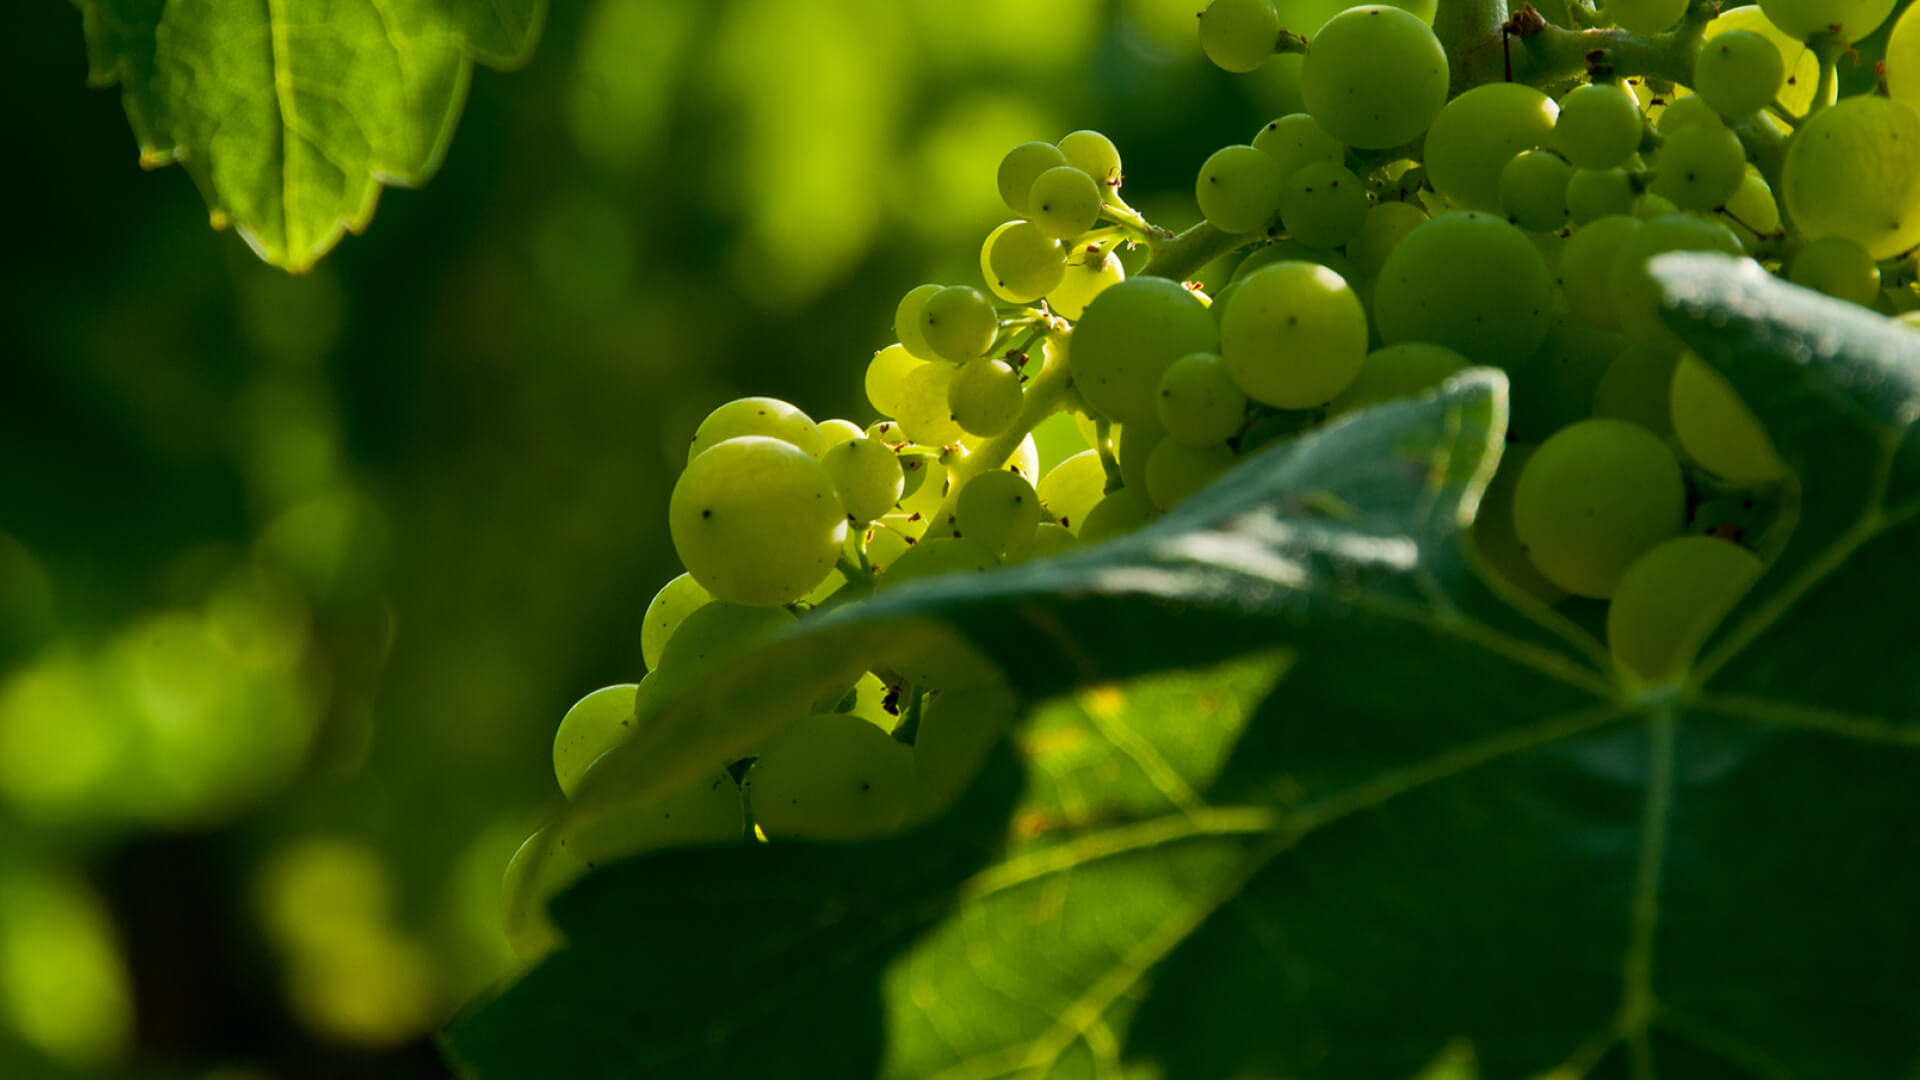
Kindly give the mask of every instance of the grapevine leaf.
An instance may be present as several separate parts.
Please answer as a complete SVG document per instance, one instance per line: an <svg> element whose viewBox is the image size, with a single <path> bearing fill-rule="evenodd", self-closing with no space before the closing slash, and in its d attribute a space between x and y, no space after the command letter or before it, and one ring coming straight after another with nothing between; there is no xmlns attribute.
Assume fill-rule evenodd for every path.
<svg viewBox="0 0 1920 1080"><path fill-rule="evenodd" d="M119 84L144 166L182 162L203 193L217 228L231 222L264 260L297 271L309 268L348 231L361 232L369 222L382 184L419 185L435 172L450 142L476 61L498 68L518 67L529 59L544 19L546 0L349 0L316 9L280 0L185 3L162 0L75 0L83 13L93 85Z"/></svg>
<svg viewBox="0 0 1920 1080"><path fill-rule="evenodd" d="M478 1077L536 1074L562 1046L568 1075L940 1078L1157 1076L1169 1080L1298 1077L1544 1076L1894 1077L1920 1064L1920 696L1909 666L1920 631L1905 609L1919 586L1913 403L1920 362L1906 340L1841 306L1713 262L1676 260L1658 268L1676 302L1671 323L1742 391L1806 482L1802 519L1784 554L1722 629L1692 683L1639 696L1620 688L1580 630L1490 592L1460 543L1505 427L1499 376L1469 372L1427 399L1377 409L1265 453L1142 533L1045 564L907 587L811 624L648 718L635 742L603 759L587 782L665 788L777 727L780 717L861 663L950 635L1022 695L1011 747L948 815L887 841L824 848L796 843L643 857L591 876L553 906L568 946L454 1026L448 1052ZM699 701L778 706L744 718Z"/></svg>

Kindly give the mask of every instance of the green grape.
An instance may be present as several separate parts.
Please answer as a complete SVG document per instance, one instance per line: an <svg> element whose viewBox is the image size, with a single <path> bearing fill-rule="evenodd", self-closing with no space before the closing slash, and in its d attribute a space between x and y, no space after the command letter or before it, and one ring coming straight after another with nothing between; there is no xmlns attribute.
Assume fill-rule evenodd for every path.
<svg viewBox="0 0 1920 1080"><path fill-rule="evenodd" d="M1654 34L1667 30L1677 22L1686 10L1688 0L1603 0L1604 11L1621 28L1638 34Z"/></svg>
<svg viewBox="0 0 1920 1080"><path fill-rule="evenodd" d="M941 286L929 283L916 286L904 295L896 308L894 323L895 334L901 346L913 357L924 360L939 358L925 338L922 322L925 305L932 296L941 290ZM883 413L890 414L890 410L882 408Z"/></svg>
<svg viewBox="0 0 1920 1080"><path fill-rule="evenodd" d="M828 449L854 439L866 437L864 430L852 421L836 418L819 423L819 427L828 444Z"/></svg>
<svg viewBox="0 0 1920 1080"><path fill-rule="evenodd" d="M628 683L604 687L581 698L564 715L554 737L552 754L555 776L564 795L570 800L587 769L601 754L625 741L632 733L638 684Z"/></svg>
<svg viewBox="0 0 1920 1080"><path fill-rule="evenodd" d="M1670 406L1676 437L1686 453L1703 466L1736 486L1758 485L1784 478L1788 471L1762 425L1723 376L1690 352L1682 357L1672 379Z"/></svg>
<svg viewBox="0 0 1920 1080"><path fill-rule="evenodd" d="M1548 580L1576 595L1601 598L1610 597L1626 567L1655 544L1680 534L1685 525L1686 493L1679 465L1663 442L1643 428L1621 420L1593 419L1572 424L1551 436L1536 450L1519 477L1513 508L1516 533L1535 565Z"/></svg>
<svg viewBox="0 0 1920 1080"><path fill-rule="evenodd" d="M1763 177L1756 171L1749 169L1743 178L1740 186L1722 209L1726 222L1748 251L1758 248L1763 239L1778 235L1782 231L1780 213L1772 191Z"/></svg>
<svg viewBox="0 0 1920 1080"><path fill-rule="evenodd" d="M831 447L822 458L822 463L832 480L850 521L856 524L865 524L888 513L903 495L904 477L899 458L890 448L872 439L861 437Z"/></svg>
<svg viewBox="0 0 1920 1080"><path fill-rule="evenodd" d="M1283 178L1290 178L1294 172L1308 164L1319 163L1344 165L1346 146L1330 135L1307 113L1294 113L1276 119L1265 125L1252 139L1252 145L1270 156L1279 167Z"/></svg>
<svg viewBox="0 0 1920 1080"><path fill-rule="evenodd" d="M1087 245L1068 253L1062 282L1046 296L1049 308L1055 313L1069 319L1079 319L1094 298L1111 286L1126 279L1118 254L1095 245Z"/></svg>
<svg viewBox="0 0 1920 1080"><path fill-rule="evenodd" d="M1313 248L1330 249L1346 243L1359 232L1366 220L1368 204L1365 186L1357 176L1342 166L1324 163L1311 163L1299 169L1285 183L1279 196L1279 208L1283 223L1294 241Z"/></svg>
<svg viewBox="0 0 1920 1080"><path fill-rule="evenodd" d="M1064 163L1080 169L1085 172L1106 190L1117 190L1122 180L1121 158L1113 142L1100 132L1091 130L1080 130L1063 137L1057 145L1064 158Z"/></svg>
<svg viewBox="0 0 1920 1080"><path fill-rule="evenodd" d="M1920 243L1920 116L1896 101L1870 95L1849 98L1811 115L1787 144L1781 204L1808 240L1839 235L1859 243L1875 259L1890 259Z"/></svg>
<svg viewBox="0 0 1920 1080"><path fill-rule="evenodd" d="M1202 166L1196 181L1196 198L1201 212L1214 227L1228 233L1245 233L1263 229L1279 207L1283 180L1278 167L1268 155L1248 145L1224 147L1213 153Z"/></svg>
<svg viewBox="0 0 1920 1080"><path fill-rule="evenodd" d="M574 812L557 835L574 857L584 862L589 870L642 853L677 848L741 842L745 835L744 802L732 776L721 768L690 785L660 799L631 798L600 802Z"/></svg>
<svg viewBox="0 0 1920 1080"><path fill-rule="evenodd" d="M905 515L889 515L873 523L866 536L867 554L871 568L877 574L884 574L895 561L917 543L919 537L913 533L915 529L925 524L924 518L918 522L909 522Z"/></svg>
<svg viewBox="0 0 1920 1080"><path fill-rule="evenodd" d="M1404 236L1430 218L1420 207L1408 202L1384 202L1369 209L1359 232L1346 242L1346 253L1357 276L1375 278L1380 273L1390 252Z"/></svg>
<svg viewBox="0 0 1920 1080"><path fill-rule="evenodd" d="M1497 472L1483 494L1470 534L1472 546L1505 581L1544 604L1556 604L1569 594L1546 579L1533 564L1516 532L1513 517L1513 502L1520 474L1537 447L1526 443L1508 443L1504 449Z"/></svg>
<svg viewBox="0 0 1920 1080"><path fill-rule="evenodd" d="M1664 216L1677 214L1681 211L1670 199L1647 191L1638 198L1634 215L1643 220L1650 220Z"/></svg>
<svg viewBox="0 0 1920 1080"><path fill-rule="evenodd" d="M1065 275L1066 254L1060 243L1031 221L1008 222L994 230L983 246L982 258L987 270L986 279L992 291L1003 299L1015 303L1029 303L1039 299L1061 283Z"/></svg>
<svg viewBox="0 0 1920 1080"><path fill-rule="evenodd" d="M1920 9L1909 5L1896 22L1885 48L1885 77L1891 99L1920 113L1920 14L1916 14Z"/></svg>
<svg viewBox="0 0 1920 1080"><path fill-rule="evenodd" d="M1032 538L1040 522L1041 504L1034 487L1022 477L1011 471L997 470L983 473L969 480L961 490L955 504L953 527L957 535L974 542L983 550L998 557L1016 551Z"/></svg>
<svg viewBox="0 0 1920 1080"><path fill-rule="evenodd" d="M1642 140L1644 121L1636 100L1628 88L1609 82L1595 82L1576 87L1561 98L1550 141L1551 146L1562 153L1570 163L1580 169L1592 171L1612 170L1625 165L1638 149Z"/></svg>
<svg viewBox="0 0 1920 1080"><path fill-rule="evenodd" d="M693 611L710 601L713 597L690 574L682 573L663 586L651 601L644 616L641 637L641 650L644 663L649 670L657 668L662 650L682 621Z"/></svg>
<svg viewBox="0 0 1920 1080"><path fill-rule="evenodd" d="M1786 77L1785 65L1779 51L1769 39L1754 32L1737 30L1723 33L1702 42L1695 61L1693 86L1698 96L1725 118L1737 121L1764 108L1779 95Z"/></svg>
<svg viewBox="0 0 1920 1080"><path fill-rule="evenodd" d="M1595 388L1592 411L1595 417L1621 419L1638 424L1664 440L1673 434L1670 406L1670 387L1679 356L1674 353L1632 344L1608 367Z"/></svg>
<svg viewBox="0 0 1920 1080"><path fill-rule="evenodd" d="M1136 277L1111 286L1099 294L1088 306L1072 335L1071 360L1077 387L1089 405L1124 425L1153 418L1159 377L1170 363L1188 353L1214 350L1217 340L1214 323L1205 306L1179 283L1161 277Z"/></svg>
<svg viewBox="0 0 1920 1080"><path fill-rule="evenodd" d="M1352 384L1328 404L1326 412L1329 419L1385 401L1419 394L1438 387L1445 379L1469 366L1468 359L1451 349L1421 341L1382 347L1369 354Z"/></svg>
<svg viewBox="0 0 1920 1080"><path fill-rule="evenodd" d="M1546 336L1551 301L1551 278L1541 254L1518 228L1495 216L1470 211L1443 215L1415 228L1394 248L1380 277L1374 299L1374 311L1380 335L1387 344L1420 340L1449 347L1475 362L1511 368L1538 348Z"/></svg>
<svg viewBox="0 0 1920 1080"><path fill-rule="evenodd" d="M1311 408L1333 399L1354 380L1367 354L1368 332L1364 308L1344 278L1323 266L1301 262L1281 262L1266 266L1242 282L1220 325L1220 352L1234 381L1255 401L1287 409Z"/></svg>
<svg viewBox="0 0 1920 1080"><path fill-rule="evenodd" d="M1761 0L1759 6L1773 24L1791 38L1805 40L1830 30L1842 41L1857 42L1871 34L1893 10L1895 0Z"/></svg>
<svg viewBox="0 0 1920 1080"><path fill-rule="evenodd" d="M898 398L901 387L910 373L928 362L916 356L905 345L895 344L876 352L866 368L864 387L868 400L882 416L894 416L898 410Z"/></svg>
<svg viewBox="0 0 1920 1080"><path fill-rule="evenodd" d="M1091 449L1072 455L1047 472L1036 489L1043 508L1064 527L1077 534L1087 512L1104 497L1107 480L1105 468L1097 451Z"/></svg>
<svg viewBox="0 0 1920 1080"><path fill-rule="evenodd" d="M952 374L948 387L948 408L955 422L968 434L979 437L992 437L1010 429L1021 411L1023 396L1021 375L1006 362L988 357L980 357L963 364Z"/></svg>
<svg viewBox="0 0 1920 1080"><path fill-rule="evenodd" d="M1447 103L1428 131L1425 146L1425 168L1434 190L1465 209L1499 212L1500 206L1498 189L1500 173L1515 154L1542 146L1551 139L1559 108L1544 93L1523 84L1499 82L1473 87ZM1370 76L1389 86L1397 85L1395 79L1380 79L1377 71Z"/></svg>
<svg viewBox="0 0 1920 1080"><path fill-rule="evenodd" d="M998 561L997 555L970 538L948 536L924 536L906 552L896 557L876 583L878 589L885 590L913 581L953 573L976 573L993 569Z"/></svg>
<svg viewBox="0 0 1920 1080"><path fill-rule="evenodd" d="M1575 225L1585 225L1604 217L1633 215L1638 194L1631 175L1623 167L1603 170L1576 169L1569 179L1566 195L1568 213Z"/></svg>
<svg viewBox="0 0 1920 1080"><path fill-rule="evenodd" d="M1273 56L1281 30L1280 20L1272 0L1211 0L1199 16L1199 40L1204 53L1217 66L1229 72L1243 73L1255 70Z"/></svg>
<svg viewBox="0 0 1920 1080"><path fill-rule="evenodd" d="M1273 264L1284 262L1306 262L1324 266L1351 282L1357 275L1352 263L1339 252L1321 248L1314 248L1290 239L1282 238L1257 248L1243 260L1235 270L1230 286L1234 285ZM1214 307L1225 305L1228 291L1224 290L1214 300ZM1215 313L1216 321L1225 314L1222 310Z"/></svg>
<svg viewBox="0 0 1920 1080"><path fill-rule="evenodd" d="M1666 198L1681 210L1706 211L1720 206L1737 191L1746 173L1747 164L1744 148L1738 137L1723 124L1702 122L1688 125L1667 136L1654 161L1654 176L1648 190L1651 195Z"/></svg>
<svg viewBox="0 0 1920 1080"><path fill-rule="evenodd" d="M1033 538L1005 559L1005 565L1032 561L1066 552L1077 546L1077 541L1073 533L1064 526L1042 520Z"/></svg>
<svg viewBox="0 0 1920 1080"><path fill-rule="evenodd" d="M760 435L723 441L690 462L677 481L670 498L669 521L673 545L687 571L717 599L753 606L783 605L806 595L832 571L848 527L831 479L818 461L786 442Z"/></svg>
<svg viewBox="0 0 1920 1080"><path fill-rule="evenodd" d="M888 834L901 826L915 798L913 751L866 721L841 714L812 714L787 725L764 746L743 782L756 824L770 840L800 839L851 840Z"/></svg>
<svg viewBox="0 0 1920 1080"><path fill-rule="evenodd" d="M1091 177L1079 169L1062 165L1044 172L1035 180L1028 199L1033 223L1045 234L1060 240L1069 240L1091 229L1098 221L1102 206L1101 188Z"/></svg>
<svg viewBox="0 0 1920 1080"><path fill-rule="evenodd" d="M912 751L919 788L916 816L927 817L943 812L957 800L982 767L994 747L1019 718L1019 701L1001 680L990 680L970 686L940 691L929 696L923 708Z"/></svg>
<svg viewBox="0 0 1920 1080"><path fill-rule="evenodd" d="M1608 215L1591 221L1574 232L1563 250L1558 273L1559 284L1567 307L1582 318L1599 326L1610 327L1617 325L1612 302L1610 279L1612 264L1621 243L1640 224L1636 218L1623 215Z"/></svg>
<svg viewBox="0 0 1920 1080"><path fill-rule="evenodd" d="M1526 236L1540 254L1550 278L1557 280L1560 259L1569 235L1572 230L1569 225L1547 232L1525 232Z"/></svg>
<svg viewBox="0 0 1920 1080"><path fill-rule="evenodd" d="M1653 685L1681 680L1709 634L1737 604L1763 570L1761 559L1739 545L1711 537L1689 536L1669 540L1649 550L1627 569L1612 597L1607 611L1607 640L1615 663L1638 679Z"/></svg>
<svg viewBox="0 0 1920 1080"><path fill-rule="evenodd" d="M1005 204L1014 213L1025 218L1030 212L1029 198L1033 185L1040 175L1053 168L1068 164L1066 157L1059 148L1046 142L1033 141L1017 145L1004 156L998 168L997 177L998 190Z"/></svg>
<svg viewBox="0 0 1920 1080"><path fill-rule="evenodd" d="M1301 74L1300 88L1307 111L1328 134L1348 145L1364 149L1382 149L1408 142L1430 128L1447 103L1448 60L1440 41L1421 19L1397 7L1374 5L1348 9L1327 21L1315 35Z"/></svg>
<svg viewBox="0 0 1920 1080"><path fill-rule="evenodd" d="M976 290L966 286L946 286L927 299L922 309L921 328L926 341L937 357L961 364L983 354L991 348L998 332L998 317L988 299Z"/></svg>
<svg viewBox="0 0 1920 1080"><path fill-rule="evenodd" d="M546 914L547 902L586 872L586 865L552 836L552 826L540 829L527 838L511 857L504 872L503 891L505 898L504 924L506 937L515 954L524 961L536 960L558 947L562 940Z"/></svg>
<svg viewBox="0 0 1920 1080"><path fill-rule="evenodd" d="M1194 446L1167 437L1157 443L1148 456L1145 472L1145 489L1152 503L1162 509L1170 509L1204 487L1233 466L1235 455L1223 442L1205 446Z"/></svg>
<svg viewBox="0 0 1920 1080"><path fill-rule="evenodd" d="M866 436L889 447L898 447L906 444L910 441L895 421L888 419L881 419L870 425L866 430Z"/></svg>
<svg viewBox="0 0 1920 1080"><path fill-rule="evenodd" d="M900 452L899 456L904 478L903 492L898 503L900 509L909 515L932 513L944 499L948 473L946 467L940 463L938 450L919 447Z"/></svg>
<svg viewBox="0 0 1920 1080"><path fill-rule="evenodd" d="M1127 425L1120 431L1115 433L1115 457L1123 486L1130 488L1145 497L1145 465L1153 447L1167 435L1155 422L1142 421Z"/></svg>
<svg viewBox="0 0 1920 1080"><path fill-rule="evenodd" d="M1645 268L1651 257L1670 251L1716 251L1738 256L1742 250L1737 238L1719 222L1688 214L1671 214L1644 221L1622 239L1609 272L1609 291L1618 325L1629 338L1653 348L1676 352L1684 346L1659 318L1661 289Z"/></svg>
<svg viewBox="0 0 1920 1080"><path fill-rule="evenodd" d="M1777 97L1783 107L1795 115L1806 114L1812 102L1818 82L1819 66L1818 56L1806 43L1785 33L1772 23L1759 6L1744 6L1722 10L1717 18L1707 23L1703 36L1708 42L1722 34L1739 31L1755 33L1771 42L1782 59L1785 75ZM1892 68L1890 43L1889 50L1889 76Z"/></svg>
<svg viewBox="0 0 1920 1080"><path fill-rule="evenodd" d="M1247 402L1246 396L1234 381L1221 357L1216 354L1203 352L1186 355L1168 367L1160 379L1156 416L1161 426L1172 439L1193 446L1204 446L1222 442L1239 430L1244 418Z"/></svg>
<svg viewBox="0 0 1920 1080"><path fill-rule="evenodd" d="M1792 282L1836 298L1871 307L1878 296L1881 286L1880 269L1872 257L1858 243L1843 237L1831 236L1812 241L1801 248L1793 257L1787 276Z"/></svg>
<svg viewBox="0 0 1920 1080"><path fill-rule="evenodd" d="M949 403L950 383L959 369L951 364L931 362L911 372L903 382L896 399L896 417L901 429L913 442L926 446L938 446L957 441L963 430L954 419Z"/></svg>
<svg viewBox="0 0 1920 1080"><path fill-rule="evenodd" d="M1546 340L1530 359L1512 374L1510 427L1517 438L1538 442L1566 425L1588 417L1600 379L1626 345L1618 332L1599 327L1569 313L1556 312L1550 321Z"/></svg>
<svg viewBox="0 0 1920 1080"><path fill-rule="evenodd" d="M1696 96L1689 96L1676 99L1664 108L1655 124L1656 130L1663 136L1670 135L1692 125L1701 123L1725 125L1718 113L1702 99Z"/></svg>
<svg viewBox="0 0 1920 1080"><path fill-rule="evenodd" d="M1533 149L1516 155L1502 170L1499 181L1499 192L1502 210L1520 227L1537 232L1548 232L1562 228L1568 221L1566 194L1573 168L1555 152Z"/></svg>
<svg viewBox="0 0 1920 1080"><path fill-rule="evenodd" d="M1077 534L1081 544L1091 544L1135 531L1152 520L1156 511L1139 488L1122 488L1107 495L1089 511Z"/></svg>
<svg viewBox="0 0 1920 1080"><path fill-rule="evenodd" d="M825 436L804 412L787 402L767 397L749 397L727 402L714 410L699 424L689 449L689 461L721 442L737 437L753 435L772 437L786 442L817 458L826 448Z"/></svg>
<svg viewBox="0 0 1920 1080"><path fill-rule="evenodd" d="M750 607L716 600L690 613L663 649L659 666L643 683L639 698L642 704L649 696L670 695L714 673L748 653L761 642L793 624L796 617L784 607Z"/></svg>

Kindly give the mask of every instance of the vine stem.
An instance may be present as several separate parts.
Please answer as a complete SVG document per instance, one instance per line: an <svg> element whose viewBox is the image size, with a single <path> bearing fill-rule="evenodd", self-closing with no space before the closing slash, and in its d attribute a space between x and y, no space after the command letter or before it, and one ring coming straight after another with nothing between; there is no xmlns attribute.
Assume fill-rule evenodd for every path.
<svg viewBox="0 0 1920 1080"><path fill-rule="evenodd" d="M1588 69L1590 53L1602 52L1608 65L1620 75L1637 75L1681 84L1691 81L1694 61L1708 24L1718 14L1715 0L1692 0L1680 23L1674 29L1655 35L1641 35L1618 29L1571 30L1550 23L1528 4L1504 28L1519 39L1525 63L1517 64L1515 79L1537 86L1547 86L1580 75ZM1488 0L1468 0L1470 5Z"/></svg>
<svg viewBox="0 0 1920 1080"><path fill-rule="evenodd" d="M1263 240L1265 232L1227 233L1204 221L1154 246L1152 257L1140 272L1140 276L1157 276L1183 281L1215 259L1241 246Z"/></svg>
<svg viewBox="0 0 1920 1080"><path fill-rule="evenodd" d="M1074 399L1072 376L1068 364L1064 362L1063 346L1057 346L1053 357L1027 386L1019 416L1009 430L985 442L950 467L949 487L938 509L930 519L929 532L953 515L959 491L972 477L1003 467L1035 427Z"/></svg>

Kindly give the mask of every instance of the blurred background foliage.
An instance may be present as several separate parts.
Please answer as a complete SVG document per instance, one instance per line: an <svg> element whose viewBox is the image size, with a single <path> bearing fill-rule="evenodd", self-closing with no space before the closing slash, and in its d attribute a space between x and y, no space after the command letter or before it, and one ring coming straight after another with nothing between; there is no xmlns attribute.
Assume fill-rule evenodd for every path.
<svg viewBox="0 0 1920 1080"><path fill-rule="evenodd" d="M578 0L556 3L532 66L511 76L480 72L445 167L423 192L387 191L371 228L301 278L266 269L230 234L216 233L184 173L143 174L116 93L87 90L79 13L70 4L16 5L0 71L15 130L14 206L0 279L0 1075L245 1078L441 1076L431 1033L466 1000L512 970L500 929L499 875L508 855L558 798L548 762L552 729L577 696L639 675L638 630L646 601L678 568L664 528L665 503L694 425L714 405L749 392L787 397L816 416L871 420L859 377L903 290L922 280L977 283L978 242L1002 218L993 169L1010 145L1096 126L1123 148L1129 199L1174 228L1194 220L1190 178L1205 154L1294 106L1285 62L1236 78L1207 66L1193 41L1194 0Z"/></svg>

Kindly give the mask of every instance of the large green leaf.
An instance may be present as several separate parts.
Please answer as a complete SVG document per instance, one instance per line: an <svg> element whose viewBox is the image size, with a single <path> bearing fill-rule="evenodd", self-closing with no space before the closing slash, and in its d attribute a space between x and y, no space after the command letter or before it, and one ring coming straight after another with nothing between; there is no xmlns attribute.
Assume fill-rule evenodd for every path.
<svg viewBox="0 0 1920 1080"><path fill-rule="evenodd" d="M365 229L383 183L414 186L428 180L446 153L476 61L500 68L519 66L529 58L545 16L544 0L77 0L83 13L94 85L119 83L145 166L183 162L208 202L216 228L231 222L266 261L295 270L307 269L347 232Z"/></svg>
<svg viewBox="0 0 1920 1080"><path fill-rule="evenodd" d="M1640 700L1617 688L1598 643L1541 607L1521 610L1485 587L1459 542L1502 441L1505 388L1497 373L1469 372L1426 400L1389 405L1265 453L1143 533L1046 564L912 587L817 622L662 711L590 775L585 804L631 788L667 788L777 726L783 701L804 701L861 664L949 628L1020 692L1022 726L960 806L915 832L856 846L775 845L644 857L592 874L553 905L569 946L463 1018L449 1034L449 1053L475 1076L1026 1077L1410 1077L1444 1060L1460 1075L1905 1078L1920 1070L1920 691L1914 674L1920 570L1919 340L1872 317L1709 258L1660 265L1679 302L1673 325L1738 384L1806 479L1805 514L1785 552L1710 646L1702 680Z"/></svg>

